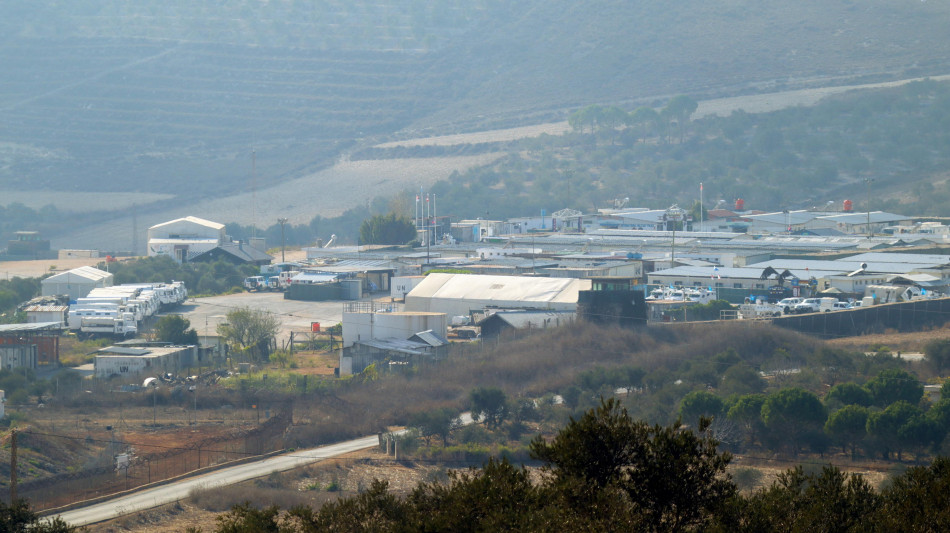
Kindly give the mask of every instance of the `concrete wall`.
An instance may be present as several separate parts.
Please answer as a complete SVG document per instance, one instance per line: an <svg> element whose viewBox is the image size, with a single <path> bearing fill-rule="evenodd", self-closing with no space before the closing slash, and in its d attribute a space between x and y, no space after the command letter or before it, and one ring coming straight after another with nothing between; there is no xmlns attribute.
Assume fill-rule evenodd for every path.
<svg viewBox="0 0 950 533"><path fill-rule="evenodd" d="M941 299L925 299L902 303L886 304L841 311L826 312L803 315L791 315L773 319L774 325L826 338L860 335L894 330L898 332L910 332L942 327L950 320L950 297Z"/></svg>

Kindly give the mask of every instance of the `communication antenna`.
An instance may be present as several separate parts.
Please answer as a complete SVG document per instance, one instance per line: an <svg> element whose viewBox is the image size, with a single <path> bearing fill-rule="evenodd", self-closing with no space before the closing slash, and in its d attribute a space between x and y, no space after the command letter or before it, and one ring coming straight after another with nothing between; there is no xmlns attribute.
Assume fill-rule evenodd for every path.
<svg viewBox="0 0 950 533"><path fill-rule="evenodd" d="M138 233L137 226L137 207L135 203L133 203L132 208L132 251L132 256L138 256L138 241L137 237Z"/></svg>
<svg viewBox="0 0 950 533"><path fill-rule="evenodd" d="M252 171L251 182L252 204L252 217L251 238L256 237L256 150L252 150Z"/></svg>

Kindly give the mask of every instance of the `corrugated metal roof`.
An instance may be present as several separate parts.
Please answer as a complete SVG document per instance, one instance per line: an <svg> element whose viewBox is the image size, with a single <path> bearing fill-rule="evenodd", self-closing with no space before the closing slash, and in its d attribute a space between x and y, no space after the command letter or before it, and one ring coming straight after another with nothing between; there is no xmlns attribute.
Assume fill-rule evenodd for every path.
<svg viewBox="0 0 950 533"><path fill-rule="evenodd" d="M337 280L339 276L336 274L323 274L307 272L303 272L296 275L291 278L291 282L314 284L330 282Z"/></svg>
<svg viewBox="0 0 950 533"><path fill-rule="evenodd" d="M24 307L23 310L25 312L63 312L67 310L68 306L64 305L50 304L37 304Z"/></svg>
<svg viewBox="0 0 950 533"><path fill-rule="evenodd" d="M872 211L869 215L867 212L860 212L842 213L818 217L824 220L829 220L837 223L854 224L866 224L870 214L870 220L871 224L911 220L911 217L886 212L876 211Z"/></svg>
<svg viewBox="0 0 950 533"><path fill-rule="evenodd" d="M667 276L696 278L697 281L704 279L710 280L714 278L719 279L735 278L752 279L759 279L765 267L701 267L682 266L674 268L657 271L648 274L648 276ZM813 270L795 269L784 267L780 268L776 266L778 270L788 269L793 276L802 279L808 279L812 277L823 277L841 274L844 270Z"/></svg>
<svg viewBox="0 0 950 533"><path fill-rule="evenodd" d="M428 344L395 338L385 338L383 339L374 339L356 342L355 344L359 344L383 350L392 351L412 355L425 355L425 349L429 347Z"/></svg>
<svg viewBox="0 0 950 533"><path fill-rule="evenodd" d="M889 262L894 263L907 263L928 264L935 267L950 264L950 255L926 254L897 253L881 252L867 252L846 258L847 261L885 263Z"/></svg>
<svg viewBox="0 0 950 533"><path fill-rule="evenodd" d="M12 333L62 329L62 322L37 322L35 323L7 324L0 324L0 333Z"/></svg>
<svg viewBox="0 0 950 533"><path fill-rule="evenodd" d="M795 210L787 213L781 212L776 212L761 214L744 216L744 218L750 219L755 222L763 222L781 225L794 225L803 224L820 217L837 214L837 213L803 210Z"/></svg>
<svg viewBox="0 0 950 533"><path fill-rule="evenodd" d="M746 266L750 268L759 268L763 269L770 266L776 269L787 269L795 271L806 270L814 272L821 271L843 273L848 273L861 269L863 264L868 264L866 271L870 273L892 273L897 274L910 272L923 268L930 268L934 265L927 263L905 263L866 261L855 261L849 258L845 260L836 260L830 261L816 260L776 259Z"/></svg>
<svg viewBox="0 0 950 533"><path fill-rule="evenodd" d="M96 352L102 355L116 355L139 356L150 354L150 350L147 348L121 347L117 346L110 346L102 349Z"/></svg>
<svg viewBox="0 0 950 533"><path fill-rule="evenodd" d="M209 255L216 250L220 250L242 260L250 262L263 261L270 261L274 257L249 245L233 243L224 243L212 249L194 255L193 259L197 259L204 255Z"/></svg>
<svg viewBox="0 0 950 533"><path fill-rule="evenodd" d="M890 283L896 280L906 280L919 285L927 287L938 287L947 285L947 282L936 276L925 274L898 274L889 276L885 279Z"/></svg>
<svg viewBox="0 0 950 533"><path fill-rule="evenodd" d="M383 259L347 259L328 266L344 266L348 267L352 266L365 267L377 267L388 268L392 266L392 261Z"/></svg>
<svg viewBox="0 0 950 533"><path fill-rule="evenodd" d="M448 344L448 340L442 337L430 330L425 330L427 331L419 332L408 339L411 341L416 339L433 347L443 346Z"/></svg>
<svg viewBox="0 0 950 533"><path fill-rule="evenodd" d="M530 327L551 327L564 324L575 317L575 313L570 311L561 312L543 311L499 311L487 317L482 321L487 320L492 316L496 316L516 329L524 329Z"/></svg>

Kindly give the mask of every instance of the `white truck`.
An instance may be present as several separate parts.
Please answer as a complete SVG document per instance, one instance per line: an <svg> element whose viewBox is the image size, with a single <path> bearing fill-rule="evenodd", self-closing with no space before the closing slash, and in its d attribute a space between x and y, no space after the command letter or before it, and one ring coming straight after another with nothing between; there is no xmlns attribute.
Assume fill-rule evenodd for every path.
<svg viewBox="0 0 950 533"><path fill-rule="evenodd" d="M137 324L133 313L122 313L121 315L113 317L85 317L81 319L80 331L82 334L91 336L104 335L119 337L128 337L137 335Z"/></svg>
<svg viewBox="0 0 950 533"><path fill-rule="evenodd" d="M791 314L794 306L802 302L804 298L796 297L788 297L790 298L785 298L779 301L777 305L781 307L783 314Z"/></svg>
<svg viewBox="0 0 950 533"><path fill-rule="evenodd" d="M783 315L783 309L780 305L769 303L763 299L754 303L744 303L739 306L738 318L743 319L768 318L777 317Z"/></svg>
<svg viewBox="0 0 950 533"><path fill-rule="evenodd" d="M835 310L835 304L839 302L836 298L830 297L819 298L819 312L829 312Z"/></svg>
<svg viewBox="0 0 950 533"><path fill-rule="evenodd" d="M791 312L794 314L815 313L821 311L821 298L807 298L792 307Z"/></svg>

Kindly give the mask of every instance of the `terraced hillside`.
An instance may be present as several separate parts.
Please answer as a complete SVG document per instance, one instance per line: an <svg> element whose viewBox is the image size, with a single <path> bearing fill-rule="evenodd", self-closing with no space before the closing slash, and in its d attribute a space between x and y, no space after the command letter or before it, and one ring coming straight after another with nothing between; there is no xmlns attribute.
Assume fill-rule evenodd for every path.
<svg viewBox="0 0 950 533"><path fill-rule="evenodd" d="M689 93L698 99L950 72L950 3L895 0L810 0L780 4L748 0L662 2L658 0L526 0L518 3L495 0L232 0L74 0L62 3L9 0L0 5L0 190L115 191L174 195L137 209L142 213L206 204L209 199L244 194L321 172L354 148L405 138L459 133L561 120L571 111L589 103L661 104L672 94ZM334 199L339 209L364 200L346 196ZM417 182L394 174L369 176L377 180Z"/></svg>
<svg viewBox="0 0 950 533"><path fill-rule="evenodd" d="M329 54L314 51L183 43L116 42L77 40L48 46L35 41L8 48L0 58L0 68L11 76L0 101L4 119L0 124L0 138L9 139L6 170L0 176L0 188L14 185L26 173L37 185L75 190L126 191L165 191L171 186L187 184L190 197L222 192L217 180L238 177L244 182L251 174L251 150L257 150L271 176L289 173L334 155L350 139L392 130L405 123L420 104L406 87L421 68L419 57L411 54L354 51ZM33 58L47 54L42 77L29 74L37 69Z"/></svg>

